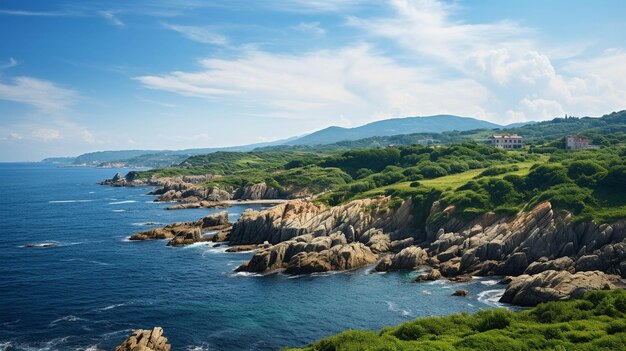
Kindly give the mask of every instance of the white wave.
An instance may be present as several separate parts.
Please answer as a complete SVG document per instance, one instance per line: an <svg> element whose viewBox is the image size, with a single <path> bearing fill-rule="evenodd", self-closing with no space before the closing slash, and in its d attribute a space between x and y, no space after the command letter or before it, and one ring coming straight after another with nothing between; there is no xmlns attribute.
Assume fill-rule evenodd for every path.
<svg viewBox="0 0 626 351"><path fill-rule="evenodd" d="M50 201L47 203L78 203L91 202L94 200L89 200L83 199L85 200L56 200Z"/></svg>
<svg viewBox="0 0 626 351"><path fill-rule="evenodd" d="M117 308L118 307L122 307L128 305L125 303L119 303L121 304L116 304L110 305L102 308L96 309L99 311L105 311Z"/></svg>
<svg viewBox="0 0 626 351"><path fill-rule="evenodd" d="M237 277L259 277L263 276L262 274L249 272L233 272L228 276Z"/></svg>
<svg viewBox="0 0 626 351"><path fill-rule="evenodd" d="M5 351L10 350L8 349L12 347L12 342L10 341L2 341L4 342L0 342L0 351Z"/></svg>
<svg viewBox="0 0 626 351"><path fill-rule="evenodd" d="M112 212L125 212L127 211L123 209L120 209L116 210L112 210Z"/></svg>
<svg viewBox="0 0 626 351"><path fill-rule="evenodd" d="M94 191L90 191L89 194L93 194L96 192Z"/></svg>
<svg viewBox="0 0 626 351"><path fill-rule="evenodd" d="M192 346L187 346L185 350L188 351L209 351L210 349L211 348L207 345L208 346L200 345L190 345Z"/></svg>
<svg viewBox="0 0 626 351"><path fill-rule="evenodd" d="M181 249L190 249L195 248L208 246L207 245L210 243L206 242L197 242L192 244L186 245Z"/></svg>
<svg viewBox="0 0 626 351"><path fill-rule="evenodd" d="M146 226L161 225L161 223L157 222L135 222L137 223L132 223L133 226Z"/></svg>
<svg viewBox="0 0 626 351"><path fill-rule="evenodd" d="M395 302L385 300L384 302L387 304L388 308L388 310L394 312L399 313L403 316L410 316L412 312L411 311L411 310L399 308Z"/></svg>
<svg viewBox="0 0 626 351"><path fill-rule="evenodd" d="M432 292L431 292L427 290L423 290L422 293L426 295L432 295Z"/></svg>
<svg viewBox="0 0 626 351"><path fill-rule="evenodd" d="M113 264L104 262L92 260L76 259L65 259L60 261L65 262L84 262L89 263L106 266L110 266Z"/></svg>
<svg viewBox="0 0 626 351"><path fill-rule="evenodd" d="M56 247L61 245L61 243L57 241L47 241L45 242L35 243L31 243L23 245L20 247L31 248L47 248Z"/></svg>
<svg viewBox="0 0 626 351"><path fill-rule="evenodd" d="M49 327L53 327L60 322L68 322L83 321L86 319L72 315L68 315L61 318L55 320L50 323L49 322Z"/></svg>
<svg viewBox="0 0 626 351"><path fill-rule="evenodd" d="M83 347L79 347L74 350L78 351L97 351L102 350L97 346L99 345L89 345L91 346Z"/></svg>
<svg viewBox="0 0 626 351"><path fill-rule="evenodd" d="M478 301L484 304L495 307L501 307L506 306L498 301L504 293L505 289L494 289L490 290L483 291L478 294Z"/></svg>
<svg viewBox="0 0 626 351"><path fill-rule="evenodd" d="M110 205L126 204L131 203L135 203L138 201L134 200L126 200L122 201L119 201L107 203Z"/></svg>
<svg viewBox="0 0 626 351"><path fill-rule="evenodd" d="M484 280L486 281L481 281L480 283L487 286L492 286L497 284L500 282L497 280Z"/></svg>

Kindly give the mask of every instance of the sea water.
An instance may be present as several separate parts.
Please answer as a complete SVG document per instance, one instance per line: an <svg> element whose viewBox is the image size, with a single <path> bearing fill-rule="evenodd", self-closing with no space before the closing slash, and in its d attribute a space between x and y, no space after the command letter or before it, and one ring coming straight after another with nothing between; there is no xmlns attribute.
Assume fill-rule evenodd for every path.
<svg viewBox="0 0 626 351"><path fill-rule="evenodd" d="M6 164L0 164L0 350L111 350L125 339L133 329L162 326L174 350L275 350L288 346L304 346L321 338L349 329L377 329L425 316L437 316L496 307L502 288L492 280L476 279L468 283L433 282L413 283L416 273L371 274L371 266L350 272L304 276L234 274L232 270L251 257L252 253L226 253L224 248L202 243L182 248L167 247L165 241L130 242L127 238L136 231L157 227L170 222L194 220L220 210L198 209L166 211L167 204L155 203L145 187L121 188L95 185L99 181L128 170L58 167L42 164ZM269 205L237 205L228 209L230 218L234 222L246 208L260 209ZM458 289L469 290L469 297L452 297L452 292ZM52 247L36 247L44 243L53 243Z"/></svg>

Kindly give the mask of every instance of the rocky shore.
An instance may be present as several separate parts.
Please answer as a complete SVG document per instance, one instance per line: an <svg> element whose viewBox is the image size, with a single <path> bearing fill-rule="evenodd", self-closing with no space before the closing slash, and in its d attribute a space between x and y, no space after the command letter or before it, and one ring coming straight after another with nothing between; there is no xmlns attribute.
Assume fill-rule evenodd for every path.
<svg viewBox="0 0 626 351"><path fill-rule="evenodd" d="M264 182L238 187L228 187L221 189L216 187L208 188L203 184L220 179L220 175L179 176L173 177L153 177L149 179L134 179L132 172L123 177L120 173L116 173L113 178L106 180L98 184L107 186L122 187L151 186L156 188L148 194L158 196L156 202L180 202L181 204L167 207L171 210L193 208L224 208L229 206L229 202L233 200L261 200L280 199L281 195L277 189L270 187Z"/></svg>
<svg viewBox="0 0 626 351"><path fill-rule="evenodd" d="M235 223L229 223L225 211L193 222L177 223L134 234L130 240L169 239L168 246L181 246L203 241L228 241L230 252L254 250L254 256L236 270L265 274L279 271L289 275L354 269L369 265L377 272L408 270L429 267L431 272L418 280L433 280L441 278L460 281L476 276L509 276L507 290L501 301L530 306L541 301L579 296L570 286L580 286L587 290L615 287L613 283L626 276L626 220L601 225L594 222L573 222L569 213L556 213L549 202L540 203L533 208L514 215L487 213L468 221L455 215L455 206L444 206L436 200L419 214L411 199L398 203L387 197L356 200L342 205L331 207L303 199L288 200L263 211L246 210ZM207 189L200 185L214 176L177 177L146 181L129 180L119 174L102 184L117 186L158 185L152 193L160 196L157 201L179 201L171 209L217 207L242 198L266 200L279 194L263 183L237 189ZM209 231L218 231L213 236L202 236Z"/></svg>
<svg viewBox="0 0 626 351"><path fill-rule="evenodd" d="M171 351L171 345L167 343L168 339L163 334L163 329L160 327L155 327L151 330L136 330L123 342L115 348L115 351Z"/></svg>
<svg viewBox="0 0 626 351"><path fill-rule="evenodd" d="M169 246L180 246L189 245L197 242L210 241L217 241L217 239L225 239L229 236L231 224L228 218L228 213L224 211L204 217L194 222L181 222L169 224L161 228L157 228L144 231L133 234L129 239L132 241L151 240L164 239L170 239L167 244ZM206 237L202 234L211 231L218 231L214 235Z"/></svg>

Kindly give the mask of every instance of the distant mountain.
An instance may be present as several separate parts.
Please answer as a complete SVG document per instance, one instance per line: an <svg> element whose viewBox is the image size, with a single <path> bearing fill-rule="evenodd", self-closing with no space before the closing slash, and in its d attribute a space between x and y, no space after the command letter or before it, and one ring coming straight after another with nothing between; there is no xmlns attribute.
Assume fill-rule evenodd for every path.
<svg viewBox="0 0 626 351"><path fill-rule="evenodd" d="M455 130L462 131L477 129L490 129L503 128L503 126L474 118L449 115L436 115L434 116L395 118L370 123L362 126L351 128L334 127L329 127L293 140L285 143L287 145L309 145L328 144L348 140L355 140L378 136L387 136L403 134L424 133L438 133Z"/></svg>

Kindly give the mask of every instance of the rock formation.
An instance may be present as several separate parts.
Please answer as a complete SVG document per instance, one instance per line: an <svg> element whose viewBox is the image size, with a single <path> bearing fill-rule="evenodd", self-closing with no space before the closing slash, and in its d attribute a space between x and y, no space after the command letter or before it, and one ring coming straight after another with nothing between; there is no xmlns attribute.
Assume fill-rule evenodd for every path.
<svg viewBox="0 0 626 351"><path fill-rule="evenodd" d="M500 301L514 304L522 306L534 306L542 302L551 301L557 301L580 297L586 292L594 290L603 290L615 288L605 273L598 271L592 271L578 272L573 274L567 271L559 271L549 270L533 275L522 275L517 277L513 277Z"/></svg>
<svg viewBox="0 0 626 351"><path fill-rule="evenodd" d="M366 246L361 243L347 243L345 236L339 232L326 236L315 237L309 233L258 251L249 261L241 266L236 270L250 272L265 273L284 269L286 274L300 274L341 270L348 270L374 263L378 257Z"/></svg>
<svg viewBox="0 0 626 351"><path fill-rule="evenodd" d="M151 330L136 330L121 344L115 348L115 351L170 351L171 345L167 343L167 338L163 334L163 329L160 327L155 327Z"/></svg>
<svg viewBox="0 0 626 351"><path fill-rule="evenodd" d="M228 218L228 214L225 210L202 218L194 222L181 222L169 224L161 228L157 228L137 233L131 236L129 240L143 240L166 239L171 239L167 245L170 246L180 246L192 244L196 242L209 241L214 238L206 238L201 235L205 232L219 230L227 230L231 224Z"/></svg>
<svg viewBox="0 0 626 351"><path fill-rule="evenodd" d="M376 271L388 271L409 270L413 270L426 264L428 259L428 253L423 249L416 246L411 246L404 249L398 253L392 256L388 256L381 260L375 268Z"/></svg>

